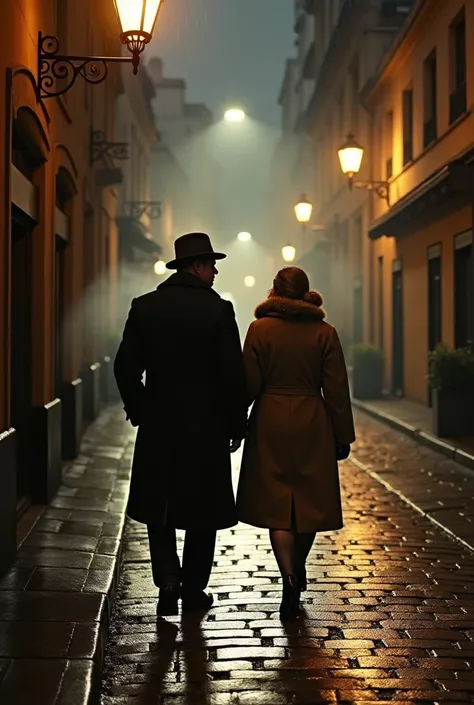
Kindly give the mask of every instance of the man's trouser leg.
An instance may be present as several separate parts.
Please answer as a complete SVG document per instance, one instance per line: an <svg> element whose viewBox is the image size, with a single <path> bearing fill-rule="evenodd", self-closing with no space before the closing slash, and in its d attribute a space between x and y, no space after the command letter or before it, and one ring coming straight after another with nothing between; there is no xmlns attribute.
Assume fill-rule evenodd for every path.
<svg viewBox="0 0 474 705"><path fill-rule="evenodd" d="M177 553L176 536L176 530L171 527L161 527L159 528L147 526L154 584L159 588L168 585L179 585L181 570L179 558Z"/></svg>
<svg viewBox="0 0 474 705"><path fill-rule="evenodd" d="M183 593L194 594L205 590L207 586L213 565L216 537L216 531L205 531L187 530L185 537L182 564L182 587Z"/></svg>

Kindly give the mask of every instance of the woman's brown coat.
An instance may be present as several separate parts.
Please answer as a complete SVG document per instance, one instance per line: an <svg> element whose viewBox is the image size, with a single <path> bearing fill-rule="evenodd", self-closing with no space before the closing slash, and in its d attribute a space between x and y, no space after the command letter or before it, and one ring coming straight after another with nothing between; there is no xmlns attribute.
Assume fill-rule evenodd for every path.
<svg viewBox="0 0 474 705"><path fill-rule="evenodd" d="M292 524L292 505L297 531L302 532L337 530L343 526L338 469L335 453L335 444L351 444L355 437L345 360L336 330L323 320L325 313L319 306L322 298L315 292L310 292L305 301L271 297L257 308L255 321L250 326L244 346L244 355L247 377L249 407L255 401L250 418L248 436L245 444L237 497L239 521L259 527L289 529Z"/></svg>

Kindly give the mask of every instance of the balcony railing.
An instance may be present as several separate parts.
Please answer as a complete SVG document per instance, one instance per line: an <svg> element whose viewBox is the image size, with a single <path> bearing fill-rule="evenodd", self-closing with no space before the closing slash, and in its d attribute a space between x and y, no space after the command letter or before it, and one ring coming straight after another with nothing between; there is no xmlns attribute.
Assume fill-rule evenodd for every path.
<svg viewBox="0 0 474 705"><path fill-rule="evenodd" d="M425 149L437 139L437 135L436 114L425 121L423 127L423 143Z"/></svg>
<svg viewBox="0 0 474 705"><path fill-rule="evenodd" d="M386 160L386 179L389 180L393 175L393 158L391 157Z"/></svg>
<svg viewBox="0 0 474 705"><path fill-rule="evenodd" d="M458 85L451 94L449 100L449 108L450 112L449 119L451 124L454 122L466 112L467 106L466 83L465 81Z"/></svg>

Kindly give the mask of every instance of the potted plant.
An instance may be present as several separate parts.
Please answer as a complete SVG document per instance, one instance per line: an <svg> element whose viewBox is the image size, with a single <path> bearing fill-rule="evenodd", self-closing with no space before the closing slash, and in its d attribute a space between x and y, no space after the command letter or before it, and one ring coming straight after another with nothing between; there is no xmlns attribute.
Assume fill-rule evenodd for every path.
<svg viewBox="0 0 474 705"><path fill-rule="evenodd" d="M352 393L353 397L361 399L373 399L382 397L384 376L384 358L383 351L376 346L370 344L358 343L351 346L350 351L350 364L352 368Z"/></svg>
<svg viewBox="0 0 474 705"><path fill-rule="evenodd" d="M433 428L437 436L444 437L458 437L474 435L474 352L468 348L452 349L441 343L435 350L429 353L428 366L428 380L433 393Z"/></svg>

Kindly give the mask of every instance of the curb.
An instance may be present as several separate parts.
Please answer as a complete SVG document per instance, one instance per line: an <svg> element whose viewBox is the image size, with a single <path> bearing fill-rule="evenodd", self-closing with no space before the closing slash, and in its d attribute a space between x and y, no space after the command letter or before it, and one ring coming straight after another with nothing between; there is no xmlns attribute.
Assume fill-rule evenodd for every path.
<svg viewBox="0 0 474 705"><path fill-rule="evenodd" d="M474 541L470 543L461 538L446 526L431 515L423 510L405 495L394 487L376 472L370 469L358 460L351 457L350 462L358 468L367 474L386 489L395 495L412 509L422 516L427 519L439 529L440 529L452 539L459 543L465 548L474 553Z"/></svg>
<svg viewBox="0 0 474 705"><path fill-rule="evenodd" d="M472 471L474 471L474 455L448 442L431 435L391 415L379 410L360 400L353 398L351 400L353 407L382 422L422 444L434 451L440 453Z"/></svg>

